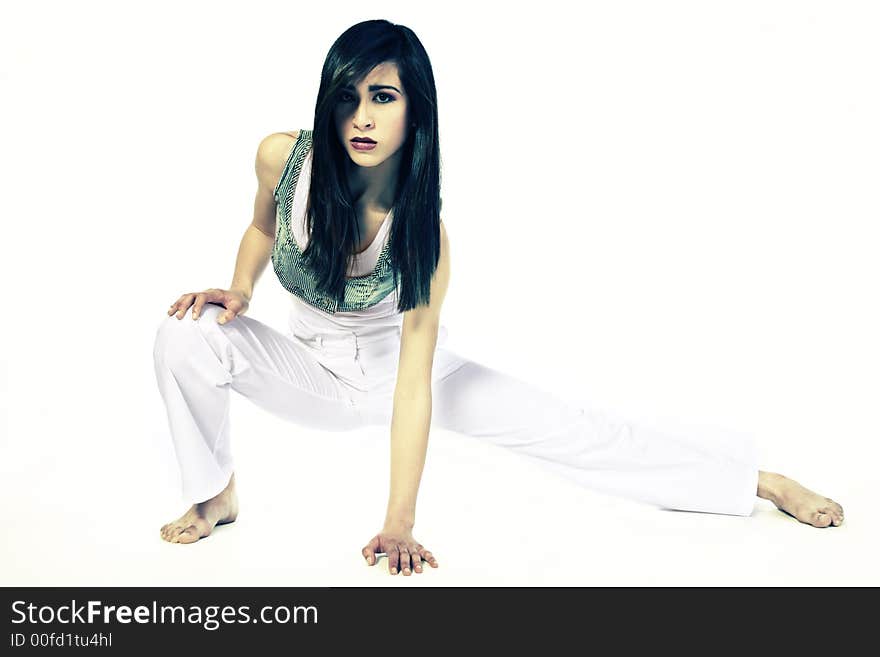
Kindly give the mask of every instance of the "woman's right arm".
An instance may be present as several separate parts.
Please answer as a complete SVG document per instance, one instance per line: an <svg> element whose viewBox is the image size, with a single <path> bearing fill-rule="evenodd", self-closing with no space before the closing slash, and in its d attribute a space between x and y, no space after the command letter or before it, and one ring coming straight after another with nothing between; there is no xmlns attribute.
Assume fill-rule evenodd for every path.
<svg viewBox="0 0 880 657"><path fill-rule="evenodd" d="M254 217L241 240L230 290L238 290L250 300L256 283L268 264L274 244L276 224L276 204L272 193L280 178L284 166L295 141L289 133L273 133L262 140L258 147L255 164L258 187L254 204Z"/></svg>
<svg viewBox="0 0 880 657"><path fill-rule="evenodd" d="M264 138L258 146L255 164L258 187L254 204L254 217L241 239L232 281L229 290L213 288L197 293L185 293L169 308L168 315L175 314L181 320L191 305L193 319L197 319L204 303L216 303L228 310L218 316L218 322L224 323L246 312L256 283L269 262L274 244L276 206L273 193L298 135L294 133L274 133Z"/></svg>

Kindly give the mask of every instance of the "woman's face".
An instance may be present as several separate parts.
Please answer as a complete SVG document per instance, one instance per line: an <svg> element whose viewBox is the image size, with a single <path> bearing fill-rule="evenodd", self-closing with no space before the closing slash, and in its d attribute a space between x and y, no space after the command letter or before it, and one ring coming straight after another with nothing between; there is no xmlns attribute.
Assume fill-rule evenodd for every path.
<svg viewBox="0 0 880 657"><path fill-rule="evenodd" d="M374 67L358 85L344 90L335 108L335 122L339 139L352 161L359 166L373 167L385 161L399 150L406 140L408 132L408 103L403 86L399 79L397 65L391 61ZM376 143L368 150L355 148L351 140L357 137L372 139Z"/></svg>

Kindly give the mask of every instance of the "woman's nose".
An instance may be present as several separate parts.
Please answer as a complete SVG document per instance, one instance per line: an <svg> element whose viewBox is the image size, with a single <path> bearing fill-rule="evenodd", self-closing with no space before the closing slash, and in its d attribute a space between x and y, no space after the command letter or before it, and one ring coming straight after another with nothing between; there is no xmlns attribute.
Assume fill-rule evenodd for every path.
<svg viewBox="0 0 880 657"><path fill-rule="evenodd" d="M358 107L355 116L355 123L359 128L363 128L371 126L372 124L371 118L369 117L368 108L362 105Z"/></svg>

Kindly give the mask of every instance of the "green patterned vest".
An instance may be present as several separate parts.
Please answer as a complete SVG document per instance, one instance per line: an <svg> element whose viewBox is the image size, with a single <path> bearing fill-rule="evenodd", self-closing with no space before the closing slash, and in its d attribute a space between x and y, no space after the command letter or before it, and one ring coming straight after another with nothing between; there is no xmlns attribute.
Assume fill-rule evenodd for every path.
<svg viewBox="0 0 880 657"><path fill-rule="evenodd" d="M316 277L306 265L291 228L291 213L296 184L305 159L311 147L313 131L305 129L300 132L274 191L276 206L276 234L271 259L275 273L284 288L313 306L331 314L339 311L344 312L362 310L378 303L395 289L390 255L390 239L386 240L373 271L368 275L347 279L342 301L324 295L317 290Z"/></svg>

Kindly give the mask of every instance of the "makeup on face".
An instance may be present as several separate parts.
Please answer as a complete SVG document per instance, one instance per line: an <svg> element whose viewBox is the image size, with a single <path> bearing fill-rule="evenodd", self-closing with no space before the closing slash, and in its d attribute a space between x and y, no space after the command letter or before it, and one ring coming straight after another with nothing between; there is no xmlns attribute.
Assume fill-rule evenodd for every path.
<svg viewBox="0 0 880 657"><path fill-rule="evenodd" d="M386 90L392 90L402 96L400 89L392 84L369 84L367 90L371 97L371 101L378 106L377 111L381 112L381 106L393 105L399 102L399 98ZM373 151L378 144L376 140L365 135L355 135L348 139L352 149L359 152L366 152ZM351 85L346 85L342 90L339 101L344 105L356 101L358 91Z"/></svg>
<svg viewBox="0 0 880 657"><path fill-rule="evenodd" d="M376 147L377 143L374 141L367 142L354 140L349 141L355 150L362 151L371 151Z"/></svg>

